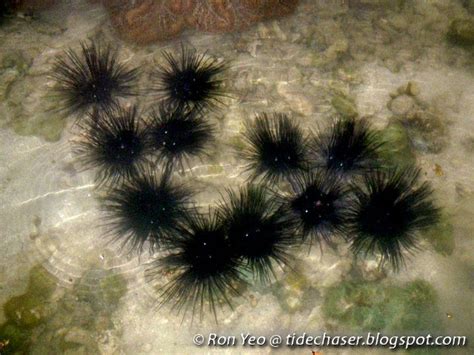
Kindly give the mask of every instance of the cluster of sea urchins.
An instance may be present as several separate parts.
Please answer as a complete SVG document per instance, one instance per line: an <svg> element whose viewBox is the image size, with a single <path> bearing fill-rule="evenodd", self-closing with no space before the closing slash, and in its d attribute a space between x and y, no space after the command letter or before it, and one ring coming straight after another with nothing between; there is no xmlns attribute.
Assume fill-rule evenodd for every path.
<svg viewBox="0 0 474 355"><path fill-rule="evenodd" d="M246 146L242 154L250 182L237 190L229 189L216 208L203 213L193 206L191 187L173 180L175 167L183 170L189 159L204 156L215 131L206 118L207 114L220 107L225 96L221 77L227 65L183 47L179 56L164 53L165 64L158 67L151 76L156 82L147 92L159 102L145 114L136 106L122 106L121 98L138 95L136 87L139 71L120 61L117 50L98 41L82 42L80 51L69 50L57 60L53 75L57 82L56 93L63 110L76 117L76 124L80 129L75 148L83 167L97 170L96 183L107 188L103 200L109 237L119 243L127 252L141 253L146 246L152 252L160 250L162 255L151 264L150 273L158 282L167 275L169 280L161 289L162 303L170 303L179 311L191 310L202 315L207 306L215 316L217 305L231 304L231 297L238 295L249 274L259 282L267 283L275 276L275 268L289 266L292 248L306 242L331 242L337 235L348 241L356 254L378 254L396 270L403 264L403 255L417 247L416 232L436 222L439 210L433 205L429 184L418 182L419 170L415 168L387 168L379 155L383 145L378 133L363 119L336 119L332 127L321 134L309 136L286 114L262 114L246 125L244 136ZM288 183L291 193L275 192L281 183Z"/></svg>
<svg viewBox="0 0 474 355"><path fill-rule="evenodd" d="M427 182L419 182L420 170L415 167L394 167L381 159L384 144L379 132L372 128L364 118L337 118L328 130L315 135L305 136L297 124L286 115L278 114L271 116L264 114L256 117L254 122L248 124L245 134L247 145L244 155L252 179L260 178L263 182L287 181L292 191L282 197L282 205L294 224L299 235L310 242L329 241L337 235L348 241L355 254L380 255L381 265L388 261L396 272L404 263L404 251L410 253L418 247L416 232L437 223L439 211L433 203L431 187Z"/></svg>

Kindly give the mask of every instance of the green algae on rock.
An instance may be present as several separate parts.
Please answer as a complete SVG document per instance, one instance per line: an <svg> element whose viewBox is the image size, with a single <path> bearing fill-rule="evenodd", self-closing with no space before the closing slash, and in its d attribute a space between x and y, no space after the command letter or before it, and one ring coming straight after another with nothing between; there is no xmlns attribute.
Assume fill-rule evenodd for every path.
<svg viewBox="0 0 474 355"><path fill-rule="evenodd" d="M35 266L30 271L28 287L25 293L19 296L15 296L11 298L4 304L3 309L7 320L4 324L0 326L0 341L8 343L3 350L2 354L26 353L29 347L30 339L33 329L45 322L48 317L53 313L53 307L50 298L56 288L56 282L46 270L41 266Z"/></svg>
<svg viewBox="0 0 474 355"><path fill-rule="evenodd" d="M451 22L448 32L448 39L453 43L457 45L465 46L469 46L474 45L474 19L456 19Z"/></svg>
<svg viewBox="0 0 474 355"><path fill-rule="evenodd" d="M127 290L127 283L122 275L114 273L110 270L90 270L75 284L72 290L61 290L57 292L56 280L41 266L35 266L30 272L29 284L25 293L9 299L3 307L7 320L4 324L0 325L0 341L5 345L2 354L51 353L65 353L82 349L85 354L94 354L99 352L98 345L98 336L115 328L111 318Z"/></svg>
<svg viewBox="0 0 474 355"><path fill-rule="evenodd" d="M380 153L383 163L389 167L403 167L412 165L416 163L416 158L412 148L410 140L406 129L400 121L396 119L392 119L384 130L381 131L381 138L384 143L383 148Z"/></svg>
<svg viewBox="0 0 474 355"><path fill-rule="evenodd" d="M272 287L273 292L283 309L290 314L301 311L305 308L311 309L319 296L319 291L312 287L309 280L305 277L303 272L297 267L289 272Z"/></svg>
<svg viewBox="0 0 474 355"><path fill-rule="evenodd" d="M62 132L66 126L66 120L63 118L58 116L48 117L42 117L36 120L30 120L23 115L16 117L15 121L11 122L10 126L18 135L25 136L36 136L44 139L48 142L56 142L60 140Z"/></svg>
<svg viewBox="0 0 474 355"><path fill-rule="evenodd" d="M23 354L27 353L30 345L31 330L22 328L18 326L11 322L6 322L0 326L0 341L3 345L1 355L19 354Z"/></svg>
<svg viewBox="0 0 474 355"><path fill-rule="evenodd" d="M414 333L427 331L436 332L441 330L441 316L437 304L437 296L435 291L429 283L423 280L416 280L401 286L387 285L379 282L357 281L344 281L328 289L325 294L322 309L323 315L329 323L347 330L380 331L395 333Z"/></svg>
<svg viewBox="0 0 474 355"><path fill-rule="evenodd" d="M423 238L429 242L437 253L446 256L452 255L454 251L455 247L455 243L453 226L450 219L449 215L443 214L437 224L422 234Z"/></svg>

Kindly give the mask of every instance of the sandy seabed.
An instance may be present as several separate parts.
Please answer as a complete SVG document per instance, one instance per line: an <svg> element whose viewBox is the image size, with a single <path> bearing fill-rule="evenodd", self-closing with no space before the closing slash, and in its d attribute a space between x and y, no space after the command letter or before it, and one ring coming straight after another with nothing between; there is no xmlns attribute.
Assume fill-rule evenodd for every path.
<svg viewBox="0 0 474 355"><path fill-rule="evenodd" d="M197 348L192 343L192 335L214 333L238 336L241 332L267 336L278 333L307 332L355 333L354 329L326 318L322 309L327 290L348 279L356 263L364 278L388 285L403 285L418 278L427 281L435 290L444 334L473 336L474 247L473 242L474 220L474 53L472 47L453 44L447 37L452 20L472 20L474 8L459 0L393 1L318 1L304 0L292 16L259 24L241 33L223 34L186 33L177 40L141 47L119 42L102 7L79 1L66 2L34 19L15 18L0 28L0 248L0 304L6 304L13 297L26 293L31 268L41 265L57 286L45 302L51 305L39 312L35 326L27 331L31 354L206 354L263 354L275 352L271 347ZM407 128L413 154L426 179L431 182L451 227L450 244L454 249L448 252L423 239L421 251L408 259L406 270L397 273L377 271L375 260L356 261L342 241L335 250L324 245L297 254L298 279L281 270L275 283L267 287L253 286L235 301L235 310L222 310L217 326L211 316L201 322L183 318L166 308L155 310L156 292L145 280L145 270L153 256L126 257L102 238L101 215L91 171L81 172L70 147L75 134L71 121L58 118L48 110L52 106L47 94L54 84L48 76L56 56L68 47L78 48L81 40L95 36L121 45L121 59L143 68L139 87L147 88L154 65L163 63L162 50L178 51L182 43L232 63L224 84L230 95L223 110L211 114L219 131L218 142L210 158L194 164L181 179L190 181L201 189L197 202L205 206L215 204L226 187L242 185L245 181L244 164L235 153L245 121L259 112L287 112L305 129L315 131L328 126L335 114L366 116L375 127L383 130L395 119L406 120L415 117ZM386 354L389 349L322 349L322 354ZM471 345L448 351L466 355L474 352ZM148 98L140 97L133 100L146 109L153 102ZM294 350L282 349L277 353L311 353L312 348ZM425 353L445 353L446 349L429 350ZM0 314L0 323L7 322L6 314ZM104 287L111 278L112 291Z"/></svg>

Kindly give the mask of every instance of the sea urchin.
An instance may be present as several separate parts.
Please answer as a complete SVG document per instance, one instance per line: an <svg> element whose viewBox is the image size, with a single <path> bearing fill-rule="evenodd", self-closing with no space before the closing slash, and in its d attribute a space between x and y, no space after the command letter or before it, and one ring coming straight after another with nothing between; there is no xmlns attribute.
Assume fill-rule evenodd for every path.
<svg viewBox="0 0 474 355"><path fill-rule="evenodd" d="M386 261L390 262L394 270L398 270L404 263L403 250L410 251L417 248L416 232L435 224L438 219L439 211L434 205L431 197L432 189L427 182L418 185L420 170L415 168L404 168L404 169L385 171L378 171L365 176L363 186L354 186L355 194L355 202L351 212L350 220L351 224L350 236L351 246L354 252L372 255L376 253L380 254L382 264Z"/></svg>
<svg viewBox="0 0 474 355"><path fill-rule="evenodd" d="M158 162L163 162L169 167L179 164L183 168L183 161L193 157L202 157L206 153L205 149L213 139L213 128L211 124L207 123L198 111L179 106L171 106L161 104L158 109L153 111L147 127L148 139L150 147L156 156Z"/></svg>
<svg viewBox="0 0 474 355"><path fill-rule="evenodd" d="M158 176L147 167L131 180L125 181L120 185L112 188L110 192L103 198L103 205L109 222L105 225L108 229L108 235L113 237L113 241L118 241L127 251L141 253L147 241L152 251L172 240L178 235L183 222L188 216L193 214L190 204L191 193L185 186L173 183L167 173Z"/></svg>
<svg viewBox="0 0 474 355"><path fill-rule="evenodd" d="M288 197L286 197L288 212L294 220L304 239L311 236L311 243L314 239L318 242L322 239L329 242L334 234L345 236L347 224L349 198L348 197L348 192L343 186L338 178L329 174L321 172L316 173L306 173L296 178L292 183L294 193Z"/></svg>
<svg viewBox="0 0 474 355"><path fill-rule="evenodd" d="M228 190L229 201L221 203L219 211L223 218L231 247L238 256L243 258L247 265L257 278L266 283L274 273L273 263L283 266L288 264L291 259L290 248L296 244L297 239L294 234L293 224L287 216L277 198L271 195L265 187L250 185L240 189L238 193Z"/></svg>
<svg viewBox="0 0 474 355"><path fill-rule="evenodd" d="M204 54L199 54L194 50L182 46L181 51L181 57L176 57L167 51L163 53L167 64L158 66L157 70L152 74L157 83L152 91L158 93L161 99L170 104L177 106L184 106L188 108L195 108L199 109L208 108L212 108L221 103L221 99L226 95L222 92L222 79L220 78L226 67L226 63L219 63L217 59L209 58Z"/></svg>
<svg viewBox="0 0 474 355"><path fill-rule="evenodd" d="M370 128L367 121L363 119L347 118L343 119L337 119L329 131L321 134L312 138L310 146L310 162L314 168L323 168L328 170L341 176L348 176L356 174L363 174L378 167L379 163L378 158L378 151L383 144L377 132Z"/></svg>
<svg viewBox="0 0 474 355"><path fill-rule="evenodd" d="M305 148L305 139L302 131L287 115L279 113L273 114L271 117L265 113L256 117L255 122L247 124L244 136L248 146L244 153L244 158L249 162L246 168L253 171L252 176L253 179L261 176L264 181L273 183L279 181L284 178L290 179L304 171L306 167Z"/></svg>
<svg viewBox="0 0 474 355"><path fill-rule="evenodd" d="M162 277L162 271L171 275L171 280L163 287L161 304L172 303L174 308L185 313L191 306L193 315L198 309L202 319L204 309L207 304L211 313L216 317L216 306L223 303L232 307L230 296L239 295L238 284L243 282L239 266L239 259L235 257L221 221L216 214L209 213L209 215L196 215L188 219L188 223L182 230L179 236L172 241L172 248L170 254L157 260L150 269L152 277Z"/></svg>
<svg viewBox="0 0 474 355"><path fill-rule="evenodd" d="M118 62L118 52L109 45L105 45L92 39L89 43L82 42L79 54L71 48L67 50L64 55L58 58L53 68L52 76L58 84L55 91L63 110L70 114L81 114L92 109L100 110L109 109L117 104L117 98L136 95L134 88L139 71L135 68L128 68L125 64Z"/></svg>
<svg viewBox="0 0 474 355"><path fill-rule="evenodd" d="M90 114L88 120L80 124L82 129L81 136L76 145L75 151L84 167L89 168L99 168L96 180L100 183L109 181L116 183L123 179L129 179L135 175L146 162L146 136L136 106L125 109L121 108L99 112L96 111Z"/></svg>

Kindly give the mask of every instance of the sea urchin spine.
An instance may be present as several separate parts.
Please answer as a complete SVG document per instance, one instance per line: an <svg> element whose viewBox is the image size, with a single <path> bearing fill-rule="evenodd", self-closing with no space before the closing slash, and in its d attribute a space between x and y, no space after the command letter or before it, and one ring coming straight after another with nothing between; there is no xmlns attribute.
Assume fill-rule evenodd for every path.
<svg viewBox="0 0 474 355"><path fill-rule="evenodd" d="M82 131L79 140L76 144L75 152L78 156L80 161L85 168L97 168L99 169L96 179L99 183L108 182L117 183L124 179L129 179L136 175L137 171L146 163L146 137L140 117L136 107L134 106L128 108L119 108L102 112L96 112L91 113L86 121L80 124Z"/></svg>

